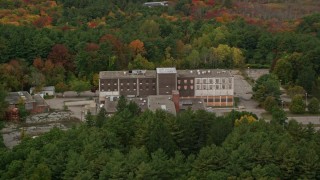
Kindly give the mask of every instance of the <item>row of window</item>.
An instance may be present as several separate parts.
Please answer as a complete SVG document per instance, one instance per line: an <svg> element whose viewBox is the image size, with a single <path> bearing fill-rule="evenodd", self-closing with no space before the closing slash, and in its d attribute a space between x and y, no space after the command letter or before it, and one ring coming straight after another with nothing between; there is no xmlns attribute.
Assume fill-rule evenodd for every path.
<svg viewBox="0 0 320 180"><path fill-rule="evenodd" d="M120 83L121 86L122 86L126 84L126 85L130 85L130 84L136 85L136 83ZM149 83L144 83L145 85L149 85ZM111 84L110 83L107 84L109 87ZM112 84L116 86L117 85L117 83ZM103 82L101 85L103 86L104 84ZM143 83L139 83L141 86ZM155 85L155 83L152 83L153 85ZM150 83L151 84L151 83Z"/></svg>
<svg viewBox="0 0 320 180"><path fill-rule="evenodd" d="M218 85L196 85L196 90L206 90L221 89L232 89L232 85L220 85L222 86Z"/></svg>
<svg viewBox="0 0 320 180"><path fill-rule="evenodd" d="M206 84L221 83L219 82L224 83L232 83L232 79L230 78L224 78L220 79L208 78L208 79L206 78L204 79L196 79L196 83L199 84Z"/></svg>
<svg viewBox="0 0 320 180"><path fill-rule="evenodd" d="M149 88L143 89L144 88L140 88L139 91L149 91ZM132 89L128 89L130 88L126 89L121 89L121 91L132 91ZM110 89L106 90L109 92L112 90ZM118 91L118 89L114 89L113 91ZM101 91L106 91L103 89L101 89ZM155 88L151 89L155 91ZM133 89L133 91L136 91L136 89Z"/></svg>
<svg viewBox="0 0 320 180"><path fill-rule="evenodd" d="M188 85L182 86L178 85L177 88L179 90L187 90L188 88L189 87L189 89L193 90L194 87L193 86L186 86Z"/></svg>
<svg viewBox="0 0 320 180"><path fill-rule="evenodd" d="M196 90L212 90L217 89L215 90L224 89L232 89L232 85L220 85L222 86L218 85L196 85ZM188 85L182 86L178 85L177 88L179 90L192 90L195 88L192 86L186 86ZM146 88L145 90L148 91L149 91L149 87L144 87ZM127 87L127 90L127 91L128 91L133 90L131 89ZM144 90L143 88L138 89L141 91L145 91ZM122 91L126 90L126 89L121 88L123 89L120 90ZM153 85L152 89L155 90L155 88ZM119 91L116 89L114 89L114 91ZM101 91L104 91L104 89L101 89ZM133 89L134 90L132 91L136 91L136 89ZM110 91L110 89L107 90ZM150 88L151 90L151 87Z"/></svg>
<svg viewBox="0 0 320 180"><path fill-rule="evenodd" d="M106 91L110 92L111 90L112 89L109 89ZM106 90L103 89L101 89L102 92ZM112 90L114 91L119 91L116 89Z"/></svg>
<svg viewBox="0 0 320 180"><path fill-rule="evenodd" d="M147 91L152 90L148 88L146 89L139 89L139 91ZM120 91L131 91L131 89L120 89ZM155 88L151 89L154 91L155 91ZM133 89L133 91L136 91L136 89Z"/></svg>
<svg viewBox="0 0 320 180"><path fill-rule="evenodd" d="M181 84L182 81L185 85L186 84L188 83L188 80L186 79L184 80L178 80L178 84ZM189 80L190 84L193 84L194 83L193 79L191 79Z"/></svg>

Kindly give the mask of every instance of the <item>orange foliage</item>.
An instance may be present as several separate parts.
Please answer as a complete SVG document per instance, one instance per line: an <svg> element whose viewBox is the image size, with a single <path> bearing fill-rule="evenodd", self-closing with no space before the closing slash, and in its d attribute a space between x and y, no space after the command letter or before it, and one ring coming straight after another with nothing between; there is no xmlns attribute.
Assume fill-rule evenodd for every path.
<svg viewBox="0 0 320 180"><path fill-rule="evenodd" d="M54 68L54 65L50 59L49 59L45 61L44 70L45 71L49 72L51 70Z"/></svg>
<svg viewBox="0 0 320 180"><path fill-rule="evenodd" d="M95 22L89 22L87 23L88 27L92 28L96 28L97 27L97 23Z"/></svg>
<svg viewBox="0 0 320 180"><path fill-rule="evenodd" d="M39 70L41 70L43 68L44 64L43 60L40 58L36 58L35 60L34 58L33 65L33 66Z"/></svg>
<svg viewBox="0 0 320 180"><path fill-rule="evenodd" d="M223 23L224 22L223 17L217 17L215 18L217 22Z"/></svg>
<svg viewBox="0 0 320 180"><path fill-rule="evenodd" d="M51 25L52 21L52 18L48 16L40 16L38 19L33 22L34 25L39 28L45 27Z"/></svg>
<svg viewBox="0 0 320 180"><path fill-rule="evenodd" d="M161 15L161 18L164 18L170 21L176 21L179 19L177 17L168 15L169 14L165 13Z"/></svg>
<svg viewBox="0 0 320 180"><path fill-rule="evenodd" d="M144 44L143 42L137 39L137 40L132 41L129 45L130 49L134 52L135 55L139 54L143 54L145 53Z"/></svg>

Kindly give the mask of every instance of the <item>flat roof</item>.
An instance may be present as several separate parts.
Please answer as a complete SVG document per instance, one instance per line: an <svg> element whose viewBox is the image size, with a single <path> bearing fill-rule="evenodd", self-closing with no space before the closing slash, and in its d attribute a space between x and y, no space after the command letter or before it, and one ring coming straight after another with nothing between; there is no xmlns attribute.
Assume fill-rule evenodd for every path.
<svg viewBox="0 0 320 180"><path fill-rule="evenodd" d="M175 67L169 67L167 68L156 68L157 74L168 74L177 73L177 71Z"/></svg>
<svg viewBox="0 0 320 180"><path fill-rule="evenodd" d="M231 74L230 70L218 69L198 69L196 70L177 70L178 77L193 77L197 78L198 77L202 78L209 77L233 77L232 72Z"/></svg>
<svg viewBox="0 0 320 180"><path fill-rule="evenodd" d="M99 74L99 78L102 79L113 79L140 78L156 78L156 74L170 74L177 73L178 77L193 77L197 78L198 77L202 78L209 77L233 77L233 76L230 70L218 69L206 69L186 70L176 70L176 68L172 67L168 68L156 68L156 70L141 70L121 71L101 71Z"/></svg>
<svg viewBox="0 0 320 180"><path fill-rule="evenodd" d="M179 100L180 111L181 110L188 110L186 109L190 108L195 111L196 110L200 110L205 109L205 104L203 99L201 98L185 98L181 97Z"/></svg>
<svg viewBox="0 0 320 180"><path fill-rule="evenodd" d="M157 109L161 109L168 112L173 114L176 115L176 111L175 106L172 100L171 101L172 97L171 95L151 95L153 96L148 96L148 108L152 111L156 111Z"/></svg>
<svg viewBox="0 0 320 180"><path fill-rule="evenodd" d="M119 79L134 78L155 78L156 76L156 71L154 70L142 70L138 72L136 71L101 71L99 74L99 78L102 79L110 78L111 79L116 79L121 78Z"/></svg>
<svg viewBox="0 0 320 180"><path fill-rule="evenodd" d="M24 100L25 103L34 102L35 102L35 101L30 94L26 91L21 91L17 92L9 92L6 97L5 100L6 101L10 104L18 104L20 100L20 99Z"/></svg>
<svg viewBox="0 0 320 180"><path fill-rule="evenodd" d="M47 87L43 87L42 86L41 91L54 91L55 89L55 87L53 86L45 86ZM33 91L35 88L36 87L32 87L29 89Z"/></svg>

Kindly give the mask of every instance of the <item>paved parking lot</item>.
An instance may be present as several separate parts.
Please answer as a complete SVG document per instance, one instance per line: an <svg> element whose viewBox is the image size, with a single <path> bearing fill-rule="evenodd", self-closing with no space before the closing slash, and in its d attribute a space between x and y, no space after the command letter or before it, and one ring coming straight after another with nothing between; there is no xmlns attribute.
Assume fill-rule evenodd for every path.
<svg viewBox="0 0 320 180"><path fill-rule="evenodd" d="M234 108L237 110L240 111L247 111L252 112L258 116L259 117L261 117L261 113L265 112L265 110L263 109L258 107L258 103L254 100L250 98L252 98L252 87L244 78L240 73L238 70L233 70L231 71L234 77L234 96L238 98L239 98L238 108L239 107L243 107L243 109ZM217 114L218 115L222 115L227 112L230 112L233 108L229 108L219 109L215 108L214 110ZM254 70L251 74L257 78L266 73L268 71L264 70L261 70L261 72L258 70Z"/></svg>

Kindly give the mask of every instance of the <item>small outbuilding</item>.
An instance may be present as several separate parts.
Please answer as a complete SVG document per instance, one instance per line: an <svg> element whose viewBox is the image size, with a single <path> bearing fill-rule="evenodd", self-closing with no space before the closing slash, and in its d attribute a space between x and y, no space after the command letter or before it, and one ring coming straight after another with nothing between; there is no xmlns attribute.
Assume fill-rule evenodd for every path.
<svg viewBox="0 0 320 180"><path fill-rule="evenodd" d="M30 94L41 94L43 96L54 96L55 94L55 87L53 86L49 86L45 87L42 87L40 91L38 90L37 92L35 87L30 88Z"/></svg>

